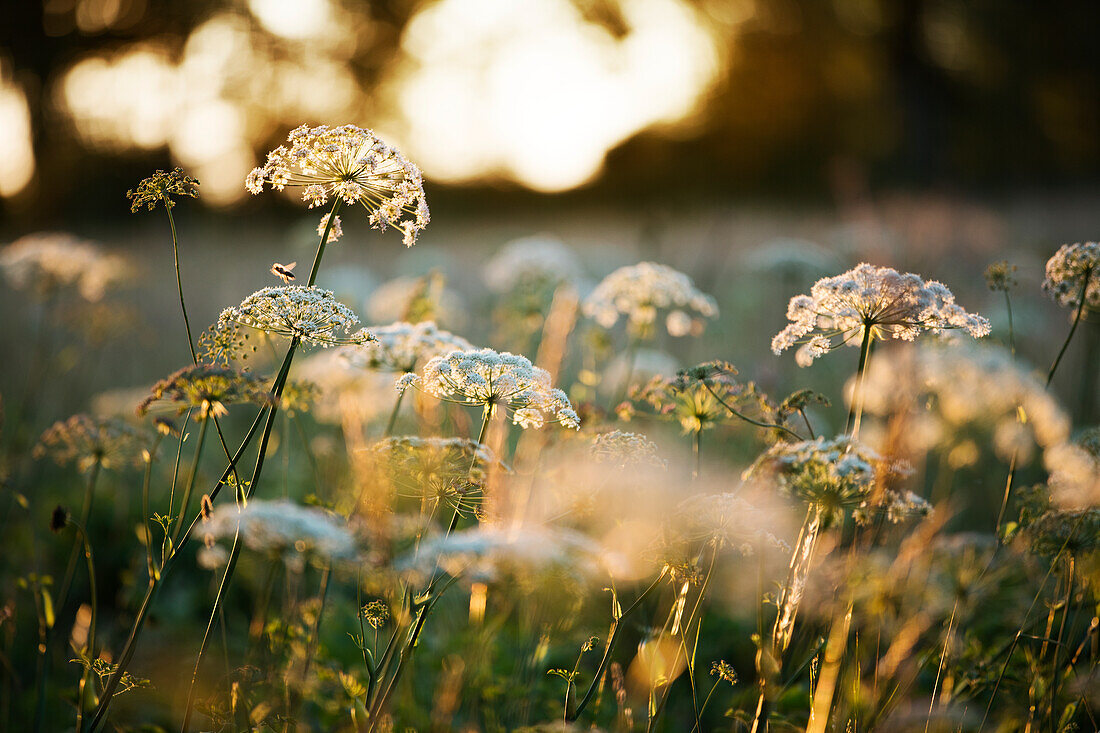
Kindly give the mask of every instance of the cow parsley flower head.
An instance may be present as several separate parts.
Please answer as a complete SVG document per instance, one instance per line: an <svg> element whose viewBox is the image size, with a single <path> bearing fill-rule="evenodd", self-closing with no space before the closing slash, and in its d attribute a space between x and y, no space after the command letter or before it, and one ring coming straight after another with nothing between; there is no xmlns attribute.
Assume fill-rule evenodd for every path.
<svg viewBox="0 0 1100 733"><path fill-rule="evenodd" d="M194 531L195 536L210 545L219 540L232 541L237 532L238 520L244 545L251 550L288 559L299 559L304 556L327 562L353 558L357 553L355 540L343 522L319 508L302 506L286 500L270 501L255 499L240 509L233 503L220 503Z"/></svg>
<svg viewBox="0 0 1100 733"><path fill-rule="evenodd" d="M1100 243L1094 242L1063 245L1046 263L1046 277L1041 287L1061 306L1077 307L1081 305L1082 289L1086 307L1100 310Z"/></svg>
<svg viewBox="0 0 1100 733"><path fill-rule="evenodd" d="M338 198L349 204L361 203L369 213L370 224L382 231L390 225L403 231L406 246L414 245L417 235L428 223L430 218L420 170L399 152L374 135L373 131L352 125L311 127L302 125L289 133L287 145L282 145L269 153L265 165L250 172L246 179L246 187L253 194L261 193L265 184L280 191L289 186L302 187L304 199L311 208L324 205L330 198Z"/></svg>
<svg viewBox="0 0 1100 733"><path fill-rule="evenodd" d="M362 346L341 347L341 352L352 365L367 369L401 373L414 371L417 365L437 356L447 354L453 351L468 351L474 348L468 341L447 331L438 328L432 320L413 324L401 321L386 326L372 327L368 329L375 339Z"/></svg>
<svg viewBox="0 0 1100 733"><path fill-rule="evenodd" d="M609 465L618 469L637 468L648 469L659 468L663 469L667 467L667 461L659 457L657 445L641 433L625 432L617 430L596 435L589 450L597 464Z"/></svg>
<svg viewBox="0 0 1100 733"><path fill-rule="evenodd" d="M149 395L137 408L138 415L145 415L155 403L172 403L180 414L189 409L196 409L195 420L205 419L211 415L217 417L227 414L227 405L245 403L268 404L271 398L264 379L230 368L201 364L185 367L157 382Z"/></svg>
<svg viewBox="0 0 1100 733"><path fill-rule="evenodd" d="M186 175L182 169L178 167L168 172L158 169L153 175L142 180L136 188L127 192L127 196L131 201L131 213L137 213L143 205L149 210L153 209L159 204L163 203L166 208L172 208L175 204L172 196L197 198L199 182L195 179Z"/></svg>
<svg viewBox="0 0 1100 733"><path fill-rule="evenodd" d="M49 456L61 465L75 462L82 471L97 463L104 468L126 465L141 465L147 440L145 435L118 418L98 418L79 413L66 420L57 422L43 433L33 452L36 458Z"/></svg>
<svg viewBox="0 0 1100 733"><path fill-rule="evenodd" d="M331 216L333 220L326 243L330 244L339 240L343 236L342 223L339 214L334 217L331 214L324 214L321 218L316 230L319 237L323 236Z"/></svg>
<svg viewBox="0 0 1100 733"><path fill-rule="evenodd" d="M102 299L107 290L128 279L132 273L132 268L127 259L119 255L108 254L92 242L64 233L43 232L24 236L0 250L0 270L3 270L9 283L16 289L33 288L38 294L45 295L64 287L73 287L85 301L95 302Z"/></svg>
<svg viewBox="0 0 1100 733"><path fill-rule="evenodd" d="M483 405L492 415L500 406L511 412L514 424L524 427L540 428L549 420L571 428L579 428L579 418L563 390L551 387L550 373L535 366L525 357L505 352L501 353L487 348L479 350L456 350L445 356L434 357L425 365L420 376L408 373L397 381L397 390L402 391L415 384L424 391L440 399L458 403Z"/></svg>
<svg viewBox="0 0 1100 733"><path fill-rule="evenodd" d="M603 279L583 302L583 313L604 328L612 328L622 315L626 315L629 332L635 337L644 338L651 336L659 311L667 311L666 327L671 336L682 336L701 332L704 325L703 318L715 318L718 313L716 302L712 297L698 290L689 276L667 266L650 262L643 262L636 265L620 267Z"/></svg>
<svg viewBox="0 0 1100 733"><path fill-rule="evenodd" d="M830 439L819 437L814 440L775 444L766 451L745 471L743 478L770 481L783 493L817 507L837 521L849 510L858 521L866 522L876 513L885 513L890 521L899 521L907 515L924 515L931 509L926 502L910 492L899 492L887 487L890 479L910 473L908 466L886 460L874 451L846 435Z"/></svg>
<svg viewBox="0 0 1100 733"><path fill-rule="evenodd" d="M539 234L514 240L508 243L489 260L483 271L484 279L490 290L499 293L507 293L520 286L555 285L559 283L578 279L582 273L581 265L575 253L558 238L545 234Z"/></svg>
<svg viewBox="0 0 1100 733"><path fill-rule="evenodd" d="M1088 507L1088 508L1068 510L1050 510L1039 517L1026 527L1025 535L1030 541L1030 550L1037 554L1050 557L1058 556L1064 553L1076 558L1100 549L1100 508Z"/></svg>
<svg viewBox="0 0 1100 733"><path fill-rule="evenodd" d="M730 546L744 556L751 556L764 546L779 547L782 542L763 529L773 519L741 497L732 493L699 494L683 501L669 518L669 538L674 543L687 543L692 544L713 542L720 546Z"/></svg>
<svg viewBox="0 0 1100 733"><path fill-rule="evenodd" d="M474 506L484 484L490 468L496 461L491 450L475 441L463 438L399 436L382 439L368 449L376 470L375 474L383 477L397 496L437 502L461 512Z"/></svg>
<svg viewBox="0 0 1100 733"><path fill-rule="evenodd" d="M791 299L786 313L791 323L772 340L772 350L778 354L796 344L804 344L797 354L799 366L808 366L816 358L843 344L859 346L867 329L872 339L894 338L911 341L924 331L938 333L951 329L962 329L977 339L990 333L990 324L985 318L967 312L956 304L950 291L939 282L927 281L912 273L902 274L891 268L877 267L864 263L841 275L820 280L812 287L810 295L800 295Z"/></svg>
<svg viewBox="0 0 1100 733"><path fill-rule="evenodd" d="M368 331L361 330L346 338L339 336L338 332L349 333L359 319L348 307L338 302L331 291L312 286L291 286L266 287L250 295L238 306L225 309L219 317L219 324L238 324L290 338L298 338L301 342L328 347L343 343L364 343L372 339Z"/></svg>
<svg viewBox="0 0 1100 733"><path fill-rule="evenodd" d="M1074 440L1060 443L1047 449L1044 456L1044 461L1049 472L1048 485L1052 502L1060 508L1080 508L1100 505L1100 428L1093 428L1085 431Z"/></svg>

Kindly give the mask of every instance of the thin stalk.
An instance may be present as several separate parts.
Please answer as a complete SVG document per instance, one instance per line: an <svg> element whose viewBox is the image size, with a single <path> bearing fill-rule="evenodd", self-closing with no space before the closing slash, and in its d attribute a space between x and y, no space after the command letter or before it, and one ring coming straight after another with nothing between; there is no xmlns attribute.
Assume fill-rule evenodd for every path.
<svg viewBox="0 0 1100 733"><path fill-rule="evenodd" d="M93 556L91 546L84 526L70 520L68 521L78 530L83 546L89 580L90 600L90 620L86 647L86 654L90 663L95 660L95 639L97 623L97 613L98 597ZM83 733L84 727L84 721L85 691L92 674L90 665L82 674L78 687L77 704L77 733Z"/></svg>
<svg viewBox="0 0 1100 733"><path fill-rule="evenodd" d="M65 575L54 605L56 614L61 613L71 587L78 558L80 554L81 543L78 537L74 543ZM90 518L94 497L94 489L101 467L101 461L97 458L91 467L86 487L79 522L80 527L86 527Z"/></svg>
<svg viewBox="0 0 1100 733"><path fill-rule="evenodd" d="M585 694L573 711L566 711L565 719L569 722L575 722L590 702L604 674L618 640L621 634L622 625L625 621L641 604L650 593L657 588L666 575L664 570L618 618L613 619L608 642L603 656Z"/></svg>
<svg viewBox="0 0 1100 733"><path fill-rule="evenodd" d="M1086 295L1092 272L1091 268L1085 271L1082 281L1082 286L1078 296L1079 304L1070 330L1063 344L1051 366L1046 379L1046 386L1049 387L1081 319L1086 303Z"/></svg>
<svg viewBox="0 0 1100 733"><path fill-rule="evenodd" d="M704 379L702 383L719 404L720 404L735 417L756 426L764 428L775 429L786 433L800 441L803 440L802 436L790 429L782 425L767 423L753 419L735 409L722 399Z"/></svg>
<svg viewBox="0 0 1100 733"><path fill-rule="evenodd" d="M307 648L300 681L305 684L311 663L319 642L319 636L322 619L326 606L331 570L326 564L322 572L319 591L321 602L314 625L307 643Z"/></svg>
<svg viewBox="0 0 1100 733"><path fill-rule="evenodd" d="M163 436L159 432L146 458L142 490L142 523L145 533L148 577L153 578L155 574L155 569L152 545L152 534L149 524L150 512L149 493L153 460Z"/></svg>
<svg viewBox="0 0 1100 733"><path fill-rule="evenodd" d="M858 437L863 407L864 379L872 342L872 335L870 324L864 323L863 332L860 350L860 354L856 378L857 385L856 390L849 413L846 425L846 430L850 430L850 434L853 439Z"/></svg>
<svg viewBox="0 0 1100 733"><path fill-rule="evenodd" d="M178 517L175 522L175 526L170 539L170 544L173 548L178 540L186 516L197 475L199 465L207 431L209 420L204 417L201 422L195 451L182 497Z"/></svg>
<svg viewBox="0 0 1100 733"><path fill-rule="evenodd" d="M692 443L693 460L692 481L698 480L701 469L701 445L702 429L694 431Z"/></svg>
<svg viewBox="0 0 1100 733"><path fill-rule="evenodd" d="M398 393L395 403L388 420L384 435L383 437L387 438L392 436L393 432L405 392L403 391Z"/></svg>
<svg viewBox="0 0 1100 733"><path fill-rule="evenodd" d="M1073 554L1067 554L1065 562L1066 574L1066 591L1063 598L1062 615L1057 638L1053 648L1052 670L1050 698L1050 716L1049 721L1052 733L1056 733L1057 719L1055 709L1059 684L1059 654L1061 650L1073 595L1075 564Z"/></svg>
<svg viewBox="0 0 1100 733"><path fill-rule="evenodd" d="M1016 353L1016 349L1014 333L1013 317L1011 304L1011 300L1009 294L1009 290L1003 290L1007 313L1009 334L1010 352L1014 360Z"/></svg>
<svg viewBox="0 0 1100 733"><path fill-rule="evenodd" d="M492 408L487 404L483 409L483 418L477 440L479 446L483 445L484 441L492 416ZM455 510L448 527L446 534L449 536L457 526L458 520L460 516L461 503L459 501L456 505ZM476 464L477 456L476 451L468 469L468 475L472 472ZM432 580L429 584L427 592L430 592L436 581L434 574Z"/></svg>
<svg viewBox="0 0 1100 733"><path fill-rule="evenodd" d="M307 283L307 286L311 287L315 284L319 269L326 247L328 239L336 217L341 208L343 201L340 197L336 197L332 208L327 218L326 225L324 231L320 236L319 243Z"/></svg>
<svg viewBox="0 0 1100 733"><path fill-rule="evenodd" d="M629 396L630 381L632 380L637 356L637 339L630 338L625 354L626 361L625 374L624 378L620 384L615 387L609 407L609 412L614 413L619 403Z"/></svg>
<svg viewBox="0 0 1100 733"><path fill-rule="evenodd" d="M165 209L169 220L171 231L173 247L174 263L178 292L185 326L188 345L192 358L195 363L198 361L193 339L185 302L182 284L179 259L179 249L177 232L171 210L172 207L170 202L166 199L165 204Z"/></svg>

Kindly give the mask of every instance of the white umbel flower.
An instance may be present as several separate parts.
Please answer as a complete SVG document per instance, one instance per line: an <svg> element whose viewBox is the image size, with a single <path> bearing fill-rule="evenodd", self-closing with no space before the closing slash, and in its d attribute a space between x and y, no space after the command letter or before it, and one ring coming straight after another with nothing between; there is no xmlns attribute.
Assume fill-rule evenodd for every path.
<svg viewBox="0 0 1100 733"><path fill-rule="evenodd" d="M893 338L911 341L924 331L937 333L952 329L964 330L976 339L989 333L990 325L987 319L967 312L955 303L953 294L940 282L926 281L912 273L902 274L892 269L863 263L843 274L820 280L812 287L810 295L800 295L791 299L786 313L791 323L772 340L772 348L776 355L796 344L804 344L797 356L802 367L841 344L860 346L866 328L873 339Z"/></svg>
<svg viewBox="0 0 1100 733"><path fill-rule="evenodd" d="M338 302L331 291L312 286L295 286L265 287L247 297L239 306L225 309L219 317L219 325L239 324L290 338L298 338L301 342L327 347L342 343L365 343L373 337L364 329L345 338L337 335L341 332L348 334L359 318L346 306Z"/></svg>
<svg viewBox="0 0 1100 733"><path fill-rule="evenodd" d="M514 240L508 243L489 260L483 271L485 281L489 289L497 293L507 293L521 285L536 283L557 283L577 280L581 277L582 269L576 254L560 240L550 235L540 234Z"/></svg>
<svg viewBox="0 0 1100 733"><path fill-rule="evenodd" d="M303 198L311 208L324 205L331 198L339 198L348 204L360 203L368 210L371 225L383 231L390 225L403 231L405 246L413 246L418 234L430 221L421 171L399 152L374 135L373 131L352 125L311 127L303 125L289 132L288 145L282 145L269 153L265 165L250 172L246 179L246 187L253 194L261 193L265 184L280 191L289 186L303 187Z"/></svg>
<svg viewBox="0 0 1100 733"><path fill-rule="evenodd" d="M716 302L712 297L698 290L689 276L665 265L649 262L643 262L636 265L621 267L604 278L584 301L583 313L605 328L612 328L622 316L626 316L629 330L636 336L645 336L650 334L660 311L667 311L668 331L675 336L684 335L688 332L701 332L704 318L715 318L718 313Z"/></svg>
<svg viewBox="0 0 1100 733"><path fill-rule="evenodd" d="M444 355L456 350L463 351L474 350L473 346L463 338L437 327L433 321L427 321L414 324L401 321L389 325L370 327L369 332L374 336L374 340L362 346L342 347L341 352L350 364L366 369L401 373L414 371L416 366L436 356Z"/></svg>
<svg viewBox="0 0 1100 733"><path fill-rule="evenodd" d="M499 353L491 349L454 351L447 355L434 357L424 366L421 376L406 374L397 381L397 390L402 391L413 385L442 400L459 403L481 405L493 412L500 406L511 412L514 423L523 427L541 427L547 421L557 422L566 427L579 428L579 418L563 390L551 387L550 373L535 366L525 357L509 353Z"/></svg>
<svg viewBox="0 0 1100 733"><path fill-rule="evenodd" d="M240 522L240 534L246 547L254 551L283 556L290 554L309 555L325 561L349 559L356 555L356 543L345 525L333 516L318 508L301 506L286 500L269 501L254 499L241 509L231 503L222 503L215 507L209 518L194 529L195 535L210 544L218 540L232 540L237 531L237 523Z"/></svg>
<svg viewBox="0 0 1100 733"><path fill-rule="evenodd" d="M1078 307L1081 303L1082 288L1086 307L1100 310L1100 243L1094 242L1063 245L1046 263L1046 278L1041 286L1061 306Z"/></svg>

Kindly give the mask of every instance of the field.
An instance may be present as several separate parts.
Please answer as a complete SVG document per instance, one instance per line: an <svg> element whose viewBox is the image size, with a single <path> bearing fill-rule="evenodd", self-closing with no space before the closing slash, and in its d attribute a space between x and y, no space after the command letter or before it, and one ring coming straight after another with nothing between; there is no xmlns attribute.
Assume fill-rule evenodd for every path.
<svg viewBox="0 0 1100 733"><path fill-rule="evenodd" d="M183 171L158 172L117 195L133 219L98 231L22 232L0 246L5 322L0 518L0 727L7 730L554 731L1079 731L1100 729L1098 582L1100 526L1100 245L1079 238L1100 226L1092 195L985 203L905 194L823 211L713 204L638 211L573 201L497 216L432 209L418 168L367 130L299 127L246 182L256 198L230 216L199 213L202 187Z"/></svg>

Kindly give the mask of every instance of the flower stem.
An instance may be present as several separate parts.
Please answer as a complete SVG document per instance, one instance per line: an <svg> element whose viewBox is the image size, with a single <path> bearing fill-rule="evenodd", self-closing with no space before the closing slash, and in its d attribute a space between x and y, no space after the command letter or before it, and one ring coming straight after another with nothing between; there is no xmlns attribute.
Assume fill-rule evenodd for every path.
<svg viewBox="0 0 1100 733"><path fill-rule="evenodd" d="M1086 303L1086 299L1087 289L1091 278L1092 270L1090 268L1085 271L1082 281L1082 286L1078 298L1079 302L1071 328L1063 344L1051 366L1046 379L1046 386L1049 387L1081 319Z"/></svg>
<svg viewBox="0 0 1100 733"><path fill-rule="evenodd" d="M323 233L320 237L318 247L308 280L306 285L311 287L315 284L321 262L333 224L343 202L341 198L337 197L327 219L325 228Z"/></svg>
<svg viewBox="0 0 1100 733"><path fill-rule="evenodd" d="M383 437L387 438L392 436L393 432L403 399L405 392L403 391L398 393L398 395L388 420L386 429Z"/></svg>
<svg viewBox="0 0 1100 733"><path fill-rule="evenodd" d="M188 345L193 361L198 362L184 297L180 270L178 236L171 210L171 202L166 199L165 208L169 220L172 238L175 272L179 297L187 336Z"/></svg>
<svg viewBox="0 0 1100 733"><path fill-rule="evenodd" d="M142 490L142 524L144 528L147 560L147 568L150 580L155 576L155 570L152 543L152 533L149 527L150 509L149 496L152 468L155 455L163 436L158 433L153 445L146 456Z"/></svg>
<svg viewBox="0 0 1100 733"><path fill-rule="evenodd" d="M67 599L69 593L81 547L81 541L78 537L74 543L64 578L55 602L56 613L60 614ZM94 497L94 489L101 467L101 461L97 459L91 467L83 501L79 522L79 527L87 527L90 516Z"/></svg>
<svg viewBox="0 0 1100 733"><path fill-rule="evenodd" d="M702 383L719 404L720 404L734 416L755 426L764 428L775 429L788 434L800 441L803 440L802 436L790 429L782 425L767 423L753 419L735 409L719 396L711 386L703 379Z"/></svg>
<svg viewBox="0 0 1100 733"><path fill-rule="evenodd" d="M863 409L864 395L864 381L872 343L872 335L870 324L864 323L863 332L856 378L856 392L853 396L852 405L850 409L846 426L846 430L850 430L850 434L853 439L858 437Z"/></svg>
<svg viewBox="0 0 1100 733"><path fill-rule="evenodd" d="M90 618L85 653L90 664L95 660L95 640L97 621L97 610L98 598L92 549L84 526L70 520L71 524L78 530L83 546L89 580L90 602ZM84 725L85 690L92 674L92 670L90 665L82 674L78 687L77 704L77 718L76 725L77 733L83 733Z"/></svg>
<svg viewBox="0 0 1100 733"><path fill-rule="evenodd" d="M1010 295L1007 289L1003 291L1004 293L1008 322L1009 336L1010 352L1012 357L1015 358L1016 352L1013 319Z"/></svg>
<svg viewBox="0 0 1100 733"><path fill-rule="evenodd" d="M200 427L195 451L182 498L178 517L170 541L170 546L175 547L184 523L193 490L197 477L198 468L209 422L208 418L203 418Z"/></svg>

